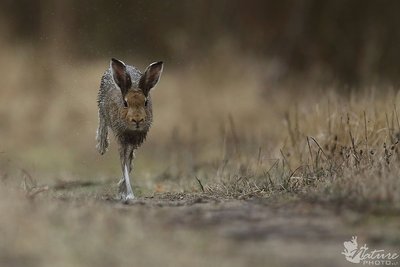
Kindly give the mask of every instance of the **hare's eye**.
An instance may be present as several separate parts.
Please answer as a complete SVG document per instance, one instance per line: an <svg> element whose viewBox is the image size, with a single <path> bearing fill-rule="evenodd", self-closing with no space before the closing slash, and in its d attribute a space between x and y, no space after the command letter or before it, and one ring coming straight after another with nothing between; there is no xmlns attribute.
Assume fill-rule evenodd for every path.
<svg viewBox="0 0 400 267"><path fill-rule="evenodd" d="M126 109L128 106L127 101L125 100L123 100L124 106Z"/></svg>
<svg viewBox="0 0 400 267"><path fill-rule="evenodd" d="M148 103L148 101L146 97L144 105L147 107Z"/></svg>

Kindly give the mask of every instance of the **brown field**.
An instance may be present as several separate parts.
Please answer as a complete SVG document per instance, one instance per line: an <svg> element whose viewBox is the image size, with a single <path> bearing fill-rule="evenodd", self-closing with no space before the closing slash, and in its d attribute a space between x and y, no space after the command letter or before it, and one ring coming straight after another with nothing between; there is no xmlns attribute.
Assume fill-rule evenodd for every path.
<svg viewBox="0 0 400 267"><path fill-rule="evenodd" d="M322 82L297 83L293 82L277 83L268 78L272 67L250 59L234 61L219 51L217 59L197 63L189 68L169 68L167 62L160 83L153 93L154 109L154 123L147 141L137 152L132 180L137 200L125 205L115 200L116 186L120 173L115 142L103 157L95 149L95 133L97 125L96 96L101 75L109 62L47 61L37 52L14 47L1 51L2 61L10 63L3 66L0 102L0 266L316 266L350 266L341 254L344 242L357 234L360 244L367 243L371 247L400 253L400 147L399 96L397 88L370 87L347 94L336 93L342 88L324 86ZM142 69L149 63L133 58L125 61Z"/></svg>

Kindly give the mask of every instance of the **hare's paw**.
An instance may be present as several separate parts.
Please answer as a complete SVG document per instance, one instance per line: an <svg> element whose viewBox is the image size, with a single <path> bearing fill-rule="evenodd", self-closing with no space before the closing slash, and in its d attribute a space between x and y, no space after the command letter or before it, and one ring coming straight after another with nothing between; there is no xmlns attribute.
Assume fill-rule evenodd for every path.
<svg viewBox="0 0 400 267"><path fill-rule="evenodd" d="M123 202L126 203L130 201L135 199L135 197L131 189L126 187L126 184L124 179L121 179L118 183L118 194L117 198Z"/></svg>
<svg viewBox="0 0 400 267"><path fill-rule="evenodd" d="M103 139L105 140L101 140L97 143L96 148L101 155L102 155L107 151L109 144L107 139Z"/></svg>
<svg viewBox="0 0 400 267"><path fill-rule="evenodd" d="M120 201L124 203L128 203L136 198L135 197L133 194L134 193L128 193L128 194L124 192L120 192L118 195L118 199L122 200Z"/></svg>

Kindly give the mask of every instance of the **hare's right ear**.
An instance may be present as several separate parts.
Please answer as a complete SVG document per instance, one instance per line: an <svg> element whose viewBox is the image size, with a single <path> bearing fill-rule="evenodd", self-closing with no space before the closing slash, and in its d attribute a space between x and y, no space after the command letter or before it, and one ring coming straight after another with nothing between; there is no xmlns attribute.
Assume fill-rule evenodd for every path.
<svg viewBox="0 0 400 267"><path fill-rule="evenodd" d="M132 84L130 76L127 72L125 63L117 59L113 58L112 57L110 64L110 65L112 72L112 76L115 84L119 87L121 91L123 96L127 93L128 89L132 86Z"/></svg>
<svg viewBox="0 0 400 267"><path fill-rule="evenodd" d="M140 79L139 83L139 87L143 92L146 97L148 96L150 89L152 89L158 82L160 77L163 70L163 63L164 62L160 61L159 62L155 62L149 65Z"/></svg>

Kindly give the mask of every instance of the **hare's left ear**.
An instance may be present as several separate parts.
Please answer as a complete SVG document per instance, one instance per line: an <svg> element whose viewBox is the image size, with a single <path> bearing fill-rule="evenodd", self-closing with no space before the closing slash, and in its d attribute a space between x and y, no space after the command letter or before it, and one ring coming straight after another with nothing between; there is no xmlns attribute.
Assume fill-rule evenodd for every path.
<svg viewBox="0 0 400 267"><path fill-rule="evenodd" d="M144 74L142 76L139 82L139 87L147 97L148 95L150 90L156 85L159 80L160 77L163 70L163 63L161 60L160 62L156 62L149 65L146 70Z"/></svg>
<svg viewBox="0 0 400 267"><path fill-rule="evenodd" d="M112 72L112 76L115 83L119 88L124 97L128 90L132 85L132 82L130 76L127 72L125 63L117 59L113 58L112 57L110 64Z"/></svg>

